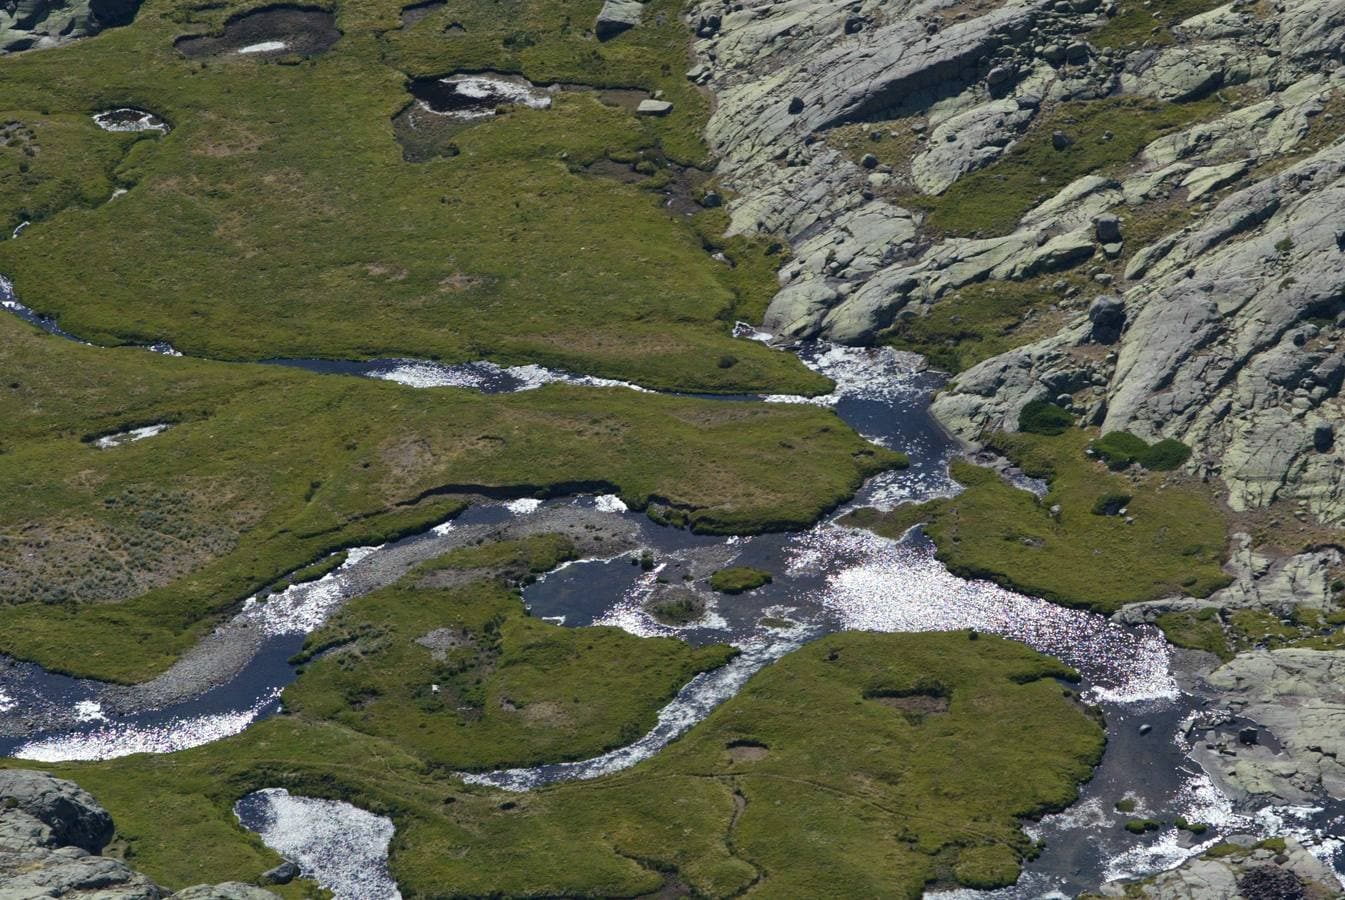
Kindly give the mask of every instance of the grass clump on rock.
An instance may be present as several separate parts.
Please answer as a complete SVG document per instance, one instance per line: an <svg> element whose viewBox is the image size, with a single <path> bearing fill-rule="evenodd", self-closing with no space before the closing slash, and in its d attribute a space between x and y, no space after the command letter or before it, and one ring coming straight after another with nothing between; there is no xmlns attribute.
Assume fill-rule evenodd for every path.
<svg viewBox="0 0 1345 900"><path fill-rule="evenodd" d="M1216 501L1203 486L1157 473L1134 479L1113 474L1084 454L1089 435L1074 428L1053 438L1033 434L995 435L989 443L1029 474L1048 480L1049 492L1041 499L1004 481L996 472L955 459L951 473L966 489L956 497L900 506L890 513L858 510L841 521L897 539L913 525L922 522L942 561L961 575L990 578L1004 585L1057 602L1109 613L1123 605L1181 593L1201 597L1228 583L1222 568L1227 528ZM1113 503L1118 495L1127 495L1127 517L1093 514L1100 504Z"/></svg>
<svg viewBox="0 0 1345 900"><path fill-rule="evenodd" d="M706 604L701 595L691 589L671 588L656 594L646 607L649 613L660 623L674 627L683 626L699 620L705 615Z"/></svg>
<svg viewBox="0 0 1345 900"><path fill-rule="evenodd" d="M1117 172L1156 138L1214 113L1220 108L1218 101L1166 103L1144 98L1127 97L1065 103L1038 118L1024 136L991 165L962 177L940 196L924 200L930 211L925 224L932 230L957 235L1009 233L1025 212L1084 175ZM1056 149L1052 138L1056 131L1062 131L1072 140L1062 149Z"/></svg>
<svg viewBox="0 0 1345 900"><path fill-rule="evenodd" d="M1129 832L1137 835L1144 834L1151 831L1156 831L1162 829L1162 823L1151 819L1131 819L1126 822L1124 827Z"/></svg>
<svg viewBox="0 0 1345 900"><path fill-rule="evenodd" d="M542 734L540 723L499 732L492 743L472 739L474 725L428 725L443 732L439 742L416 736L416 721L455 720L456 712L414 711L383 737L346 704L335 720L320 713L315 696L339 693L329 681L340 653L309 667L285 696L294 712L260 723L239 736L181 753L48 767L84 786L111 812L138 867L167 887L254 877L276 860L235 822L229 808L239 796L263 787L285 787L295 794L339 798L394 819L391 871L406 896L432 896L445 885L471 896L634 896L659 891L671 876L702 897L735 897L767 873L779 896L917 896L933 881L988 887L1011 883L1036 846L1021 830L1021 820L1068 806L1102 754L1102 727L1061 693L1056 678L1069 670L1023 646L986 635L971 644L964 634L847 634L830 636L790 654L753 677L743 690L676 742L630 770L523 794L467 786L423 754L446 760L517 758L533 751L508 744L520 734ZM532 703L489 714L520 718L540 704L571 705L572 672L638 659L657 642L627 636L589 648L598 629L561 629L534 622L514 652L527 653ZM416 602L390 591L368 611L375 623L390 614L405 651L430 652L406 639L442 616L497 617L489 611L506 597ZM949 710L919 724L863 694L872 682L914 685L930 677L949 687ZM506 650L482 681L489 696L509 674L509 629L525 620L502 609ZM572 642L564 652L527 650L550 633ZM769 754L733 755L733 746L769 746ZM385 678L386 658L358 677Z"/></svg>
<svg viewBox="0 0 1345 900"><path fill-rule="evenodd" d="M710 582L711 588L718 592L728 594L738 594L759 588L772 581L772 574L763 570L746 566L737 566L718 570L711 575Z"/></svg>

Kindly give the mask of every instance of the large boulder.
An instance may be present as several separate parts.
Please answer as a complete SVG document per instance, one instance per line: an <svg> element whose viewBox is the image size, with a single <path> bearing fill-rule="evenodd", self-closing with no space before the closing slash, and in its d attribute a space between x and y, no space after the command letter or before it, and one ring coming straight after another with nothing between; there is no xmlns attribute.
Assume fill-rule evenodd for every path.
<svg viewBox="0 0 1345 900"><path fill-rule="evenodd" d="M93 797L73 782L56 778L47 773L27 770L0 770L0 805L20 810L45 825L58 845L77 847L89 853L99 853L112 837L115 830L111 816L97 804Z"/></svg>
<svg viewBox="0 0 1345 900"><path fill-rule="evenodd" d="M599 40L608 40L638 25L642 19L643 6L640 0L606 0L595 21L595 33Z"/></svg>
<svg viewBox="0 0 1345 900"><path fill-rule="evenodd" d="M1119 338L1125 322L1124 304L1121 298L1111 295L1104 295L1096 298L1090 306L1088 314L1091 325L1090 336L1093 342L1101 344L1112 344Z"/></svg>

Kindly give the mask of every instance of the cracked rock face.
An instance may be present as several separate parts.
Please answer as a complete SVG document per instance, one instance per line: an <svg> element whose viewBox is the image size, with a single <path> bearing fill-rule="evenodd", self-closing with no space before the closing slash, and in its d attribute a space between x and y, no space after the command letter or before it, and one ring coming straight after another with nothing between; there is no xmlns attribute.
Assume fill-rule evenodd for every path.
<svg viewBox="0 0 1345 900"><path fill-rule="evenodd" d="M1270 796L1294 803L1304 803L1324 794L1334 797L1345 797L1345 656L1345 652L1302 649L1245 652L1213 672L1206 679L1221 703L1238 715L1262 724L1278 741L1282 749L1279 753L1260 745L1240 748L1235 756L1213 759L1197 757L1212 776L1221 777L1234 797Z"/></svg>
<svg viewBox="0 0 1345 900"><path fill-rule="evenodd" d="M95 898L99 900L159 900L169 896L186 900L275 900L275 895L252 885L233 883L194 886L174 894L159 887L148 877L132 870L123 861L98 855L114 834L112 817L75 783L51 776L43 771L0 770L0 900L33 900L37 898Z"/></svg>

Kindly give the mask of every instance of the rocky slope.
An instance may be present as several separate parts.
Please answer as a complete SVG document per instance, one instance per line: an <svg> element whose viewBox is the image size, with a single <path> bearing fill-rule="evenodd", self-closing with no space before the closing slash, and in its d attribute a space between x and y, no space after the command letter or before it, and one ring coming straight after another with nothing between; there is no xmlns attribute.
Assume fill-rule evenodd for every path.
<svg viewBox="0 0 1345 900"><path fill-rule="evenodd" d="M1180 439L1198 450L1193 467L1224 479L1234 509L1258 508L1278 499L1295 500L1326 523L1345 521L1332 428L1345 359L1337 349L1336 316L1345 310L1345 233L1332 214L1342 201L1344 145L1306 140L1315 127L1330 137L1340 130L1330 107L1345 78L1337 68L1345 29L1341 3L1303 0L1266 7L1236 2L1193 17L1173 29L1176 43L1127 51L1091 46L1091 34L1125 9L1088 0L1056 2L854 4L843 7L790 0L700 7L699 64L689 75L714 89L719 101L709 134L722 159L720 177L738 195L731 205L733 231L782 236L795 252L764 322L767 329L785 338L819 336L845 342L871 342L899 316L919 315L958 288L986 281L1018 282L1119 258L1118 276L1104 275L1116 325L1095 335L1084 302L1062 301L1065 323L1052 334L962 372L935 409L955 433L972 440L985 429L1015 428L1019 411L1029 400L1067 398L1084 419L1105 428ZM1085 175L1028 211L1007 235L946 237L927 228L921 205L1007 153L1065 104L1127 97L1186 102L1218 91L1222 103L1187 128L1156 139L1119 170ZM836 125L873 121L877 136L902 139L896 128L917 130L905 165L878 165L871 156L857 161L830 139ZM1120 219L1155 215L1177 209L1171 229L1141 247L1121 231ZM1106 135L1056 133L1058 142L1111 139ZM1088 352L1099 339L1116 345L1107 352Z"/></svg>
<svg viewBox="0 0 1345 900"><path fill-rule="evenodd" d="M236 882L217 885L197 885L175 893L159 888L149 878L132 870L121 860L99 855L114 835L114 821L94 798L75 784L37 771L0 769L0 900L33 900L37 898L95 897L99 900L155 900L170 897L180 900L274 900L275 894L257 887Z"/></svg>

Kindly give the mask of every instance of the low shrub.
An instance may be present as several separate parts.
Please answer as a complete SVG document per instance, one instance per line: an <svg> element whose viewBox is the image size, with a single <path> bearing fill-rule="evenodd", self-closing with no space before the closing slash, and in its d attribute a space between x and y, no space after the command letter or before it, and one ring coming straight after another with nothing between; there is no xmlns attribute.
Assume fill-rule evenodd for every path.
<svg viewBox="0 0 1345 900"><path fill-rule="evenodd" d="M1116 431L1107 434L1092 443L1089 448L1095 456L1105 462L1113 470L1122 470L1137 462L1146 469L1157 471L1168 471L1178 468L1190 458L1192 452L1190 447L1175 439L1164 439L1150 445L1142 439L1126 432Z"/></svg>
<svg viewBox="0 0 1345 900"><path fill-rule="evenodd" d="M1068 411L1052 403L1038 400L1028 403L1020 412L1018 426L1021 432L1051 436L1062 434L1065 430L1073 425L1073 418Z"/></svg>
<svg viewBox="0 0 1345 900"><path fill-rule="evenodd" d="M1166 471L1176 469L1185 463L1191 456L1191 448L1183 443L1174 439L1164 439L1152 445L1140 459L1141 464L1146 468L1158 471Z"/></svg>
<svg viewBox="0 0 1345 900"><path fill-rule="evenodd" d="M1140 438L1127 432L1115 431L1107 434L1092 443L1090 448L1096 456L1104 461L1112 470L1121 470L1138 461L1150 449L1148 444Z"/></svg>

